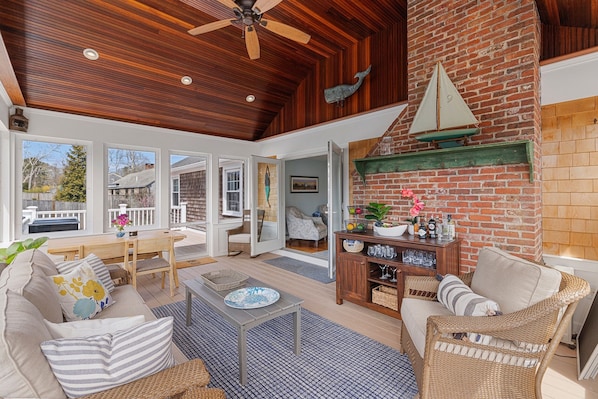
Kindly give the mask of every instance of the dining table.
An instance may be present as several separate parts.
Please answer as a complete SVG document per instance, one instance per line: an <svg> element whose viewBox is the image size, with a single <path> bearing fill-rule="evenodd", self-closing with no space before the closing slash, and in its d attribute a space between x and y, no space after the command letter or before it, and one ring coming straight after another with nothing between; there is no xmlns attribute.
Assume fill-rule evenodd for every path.
<svg viewBox="0 0 598 399"><path fill-rule="evenodd" d="M78 254L80 246L86 244L101 244L118 243L124 240L132 239L143 240L145 239L150 240L169 234L174 236L175 242L185 239L186 235L179 231L175 231L166 229L153 229L151 230L144 230L138 231L136 236L127 236L119 238L113 233L86 235L81 235L72 237L56 238L50 238L47 243L47 253L54 255L63 255L65 261L70 261L74 260ZM103 261L108 261L118 259L119 254L115 254L113 258L104 258Z"/></svg>

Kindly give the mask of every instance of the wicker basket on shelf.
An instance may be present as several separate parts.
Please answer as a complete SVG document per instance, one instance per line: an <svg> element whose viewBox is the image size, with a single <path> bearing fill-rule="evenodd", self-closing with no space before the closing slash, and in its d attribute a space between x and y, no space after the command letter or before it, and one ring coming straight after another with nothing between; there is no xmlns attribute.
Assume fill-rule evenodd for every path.
<svg viewBox="0 0 598 399"><path fill-rule="evenodd" d="M364 245L363 241L358 240L354 240L346 239L343 242L343 248L348 252L357 253L362 251L364 247Z"/></svg>
<svg viewBox="0 0 598 399"><path fill-rule="evenodd" d="M390 287L380 285L373 288L372 291L372 302L379 305L389 308L393 310L398 310L398 306L397 289Z"/></svg>

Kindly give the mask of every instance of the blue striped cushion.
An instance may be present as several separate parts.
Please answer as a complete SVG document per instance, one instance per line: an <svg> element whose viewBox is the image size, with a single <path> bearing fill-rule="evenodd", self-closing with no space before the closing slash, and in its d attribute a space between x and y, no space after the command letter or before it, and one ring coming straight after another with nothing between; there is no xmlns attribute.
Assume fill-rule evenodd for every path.
<svg viewBox="0 0 598 399"><path fill-rule="evenodd" d="M115 288L114 283L111 278L109 271L103 261L94 254L90 254L82 260L68 261L64 262L60 262L55 266L60 274L66 274L72 271L78 266L84 262L86 262L91 266L99 280L100 280L108 292L112 292Z"/></svg>
<svg viewBox="0 0 598 399"><path fill-rule="evenodd" d="M173 317L166 317L153 321L144 323L126 330L116 332L111 334L97 335L87 337L58 339L42 342L41 348L48 361L53 372L68 397L75 398L116 387L174 366L174 360L171 349L171 344L173 325Z"/></svg>
<svg viewBox="0 0 598 399"><path fill-rule="evenodd" d="M442 279L439 285L438 292L438 300L448 309L455 314L461 316L493 316L500 312L498 303L475 293L456 276L448 274Z"/></svg>

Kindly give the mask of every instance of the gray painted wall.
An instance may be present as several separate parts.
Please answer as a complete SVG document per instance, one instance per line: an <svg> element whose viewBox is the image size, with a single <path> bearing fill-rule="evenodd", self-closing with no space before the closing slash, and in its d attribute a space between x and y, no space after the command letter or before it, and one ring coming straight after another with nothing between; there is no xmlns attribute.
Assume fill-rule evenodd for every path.
<svg viewBox="0 0 598 399"><path fill-rule="evenodd" d="M325 156L316 157L294 160L285 161L285 184L286 188L285 199L286 206L294 206L300 209L304 213L311 216L312 213L316 211L319 205L327 203L327 160ZM291 193L291 183L290 185L291 176L298 176L319 177L319 189L318 193Z"/></svg>

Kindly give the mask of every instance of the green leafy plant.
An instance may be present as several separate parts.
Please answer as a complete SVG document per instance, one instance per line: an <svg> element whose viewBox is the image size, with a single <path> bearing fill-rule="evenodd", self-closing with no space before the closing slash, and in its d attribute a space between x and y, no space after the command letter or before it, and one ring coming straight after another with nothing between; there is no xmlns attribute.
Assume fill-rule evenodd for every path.
<svg viewBox="0 0 598 399"><path fill-rule="evenodd" d="M385 204L373 202L366 206L366 211L370 213L365 215L365 218L369 220L375 220L375 226L381 226L386 216L392 207Z"/></svg>
<svg viewBox="0 0 598 399"><path fill-rule="evenodd" d="M34 239L30 238L23 241L16 241L12 243L9 247L5 248L0 248L0 263L10 264L18 254L29 249L39 248L41 246L48 240L48 237L41 237Z"/></svg>

